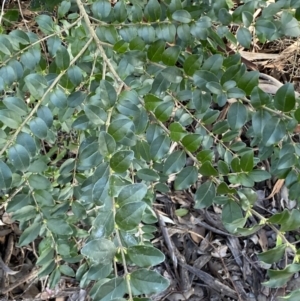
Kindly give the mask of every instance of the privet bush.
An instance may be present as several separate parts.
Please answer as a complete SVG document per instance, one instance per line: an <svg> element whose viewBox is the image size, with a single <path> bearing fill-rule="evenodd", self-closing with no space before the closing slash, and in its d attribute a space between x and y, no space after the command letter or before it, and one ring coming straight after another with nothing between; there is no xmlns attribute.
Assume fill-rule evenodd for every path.
<svg viewBox="0 0 300 301"><path fill-rule="evenodd" d="M261 43L277 39L285 35L296 37L300 32L298 23L300 4L298 0L283 0L270 4L266 1L247 0L231 13L232 0L205 1L157 0L142 1L138 0L112 2L107 0L83 2L64 1L59 4L56 17L40 14L35 18L39 28L36 33L17 29L9 30L3 22L0 38L0 86L1 94L0 115L0 185L2 192L2 203L23 232L19 240L20 248L33 242L37 245L39 277L50 275L49 286L54 288L62 274L77 278L82 288L94 282L91 294L93 300L147 300L150 295L168 288L168 281L151 268L164 260L164 255L151 244L157 218L152 206L157 191L167 193L171 187L176 190L194 189L195 208L205 208L215 204L222 207L222 219L227 231L248 236L268 224L277 234L277 247L260 254L260 260L270 264L279 261L288 249L292 257L283 270L269 270L266 286L281 287L300 269L298 249L285 238L285 232L298 229L300 217L300 209L285 210L267 218L260 215L252 208L256 200L255 183L274 177L284 179L292 199L300 200L299 166L300 144L294 130L300 120L299 102L290 83L285 84L272 96L258 88L259 72L246 70L239 54L226 55L225 40L249 48L253 37ZM271 162L270 174L264 167L266 159ZM259 222L254 224L247 219L253 215ZM296 291L286 299L295 300ZM193 162L192 166L186 164L188 156ZM229 28L230 24L236 26L236 33ZM77 272L72 268L81 262ZM9 19L9 11L2 21ZM261 13L253 16L259 8Z"/></svg>

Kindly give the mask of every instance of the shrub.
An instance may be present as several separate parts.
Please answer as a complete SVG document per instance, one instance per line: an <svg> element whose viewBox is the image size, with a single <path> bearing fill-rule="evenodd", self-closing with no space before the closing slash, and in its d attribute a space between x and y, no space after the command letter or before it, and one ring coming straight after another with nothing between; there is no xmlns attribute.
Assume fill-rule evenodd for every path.
<svg viewBox="0 0 300 301"><path fill-rule="evenodd" d="M298 248L286 239L285 232L298 229L300 212L297 208L283 211L268 217L261 216L253 207L257 199L255 184L273 177L284 179L292 199L299 200L299 142L294 130L300 120L299 105L292 84L288 83L281 86L273 96L259 88L259 71L248 71L238 53L227 55L226 40L249 49L254 38L263 43L285 36L297 37L300 31L298 22L300 1L280 1L270 4L266 1L245 1L230 14L233 1L183 1L178 0L120 1L114 4L107 0L91 1L85 5L78 2L62 1L58 6L56 19L44 14L37 15L38 33L24 31L3 26L4 33L0 36L0 87L2 99L0 107L1 124L0 133L0 186L3 193L3 203L23 232L19 240L19 247L38 241L38 255L39 277L50 275L49 286L54 287L62 275L76 276L82 288L95 281L90 293L94 300L121 300L126 294L130 300L151 300L137 297L162 292L170 283L158 273L149 268L164 261L164 255L151 244L157 220L153 205L157 191L168 194L171 178L174 190L192 189L196 209L207 208L213 204L222 207L222 220L227 230L235 234L250 235L265 226L272 227L277 237L276 247L260 254L260 260L270 264L279 261L289 248L294 257L283 270L268 270L269 280L264 284L270 287L282 286L300 269ZM271 161L271 170L266 170L264 161ZM254 225L248 220L252 215L259 221ZM228 26L234 26L238 29L234 35ZM80 262L79 270L73 271L74 264ZM185 164L188 157L193 161L192 165ZM261 14L254 14L260 8Z"/></svg>

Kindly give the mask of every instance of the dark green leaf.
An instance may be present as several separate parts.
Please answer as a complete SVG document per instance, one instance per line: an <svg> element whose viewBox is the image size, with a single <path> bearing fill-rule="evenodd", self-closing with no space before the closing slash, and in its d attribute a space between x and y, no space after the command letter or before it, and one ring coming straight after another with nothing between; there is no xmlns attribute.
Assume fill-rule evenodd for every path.
<svg viewBox="0 0 300 301"><path fill-rule="evenodd" d="M74 108L82 104L86 97L86 94L80 91L77 91L70 94L67 99L67 103L69 107Z"/></svg>
<svg viewBox="0 0 300 301"><path fill-rule="evenodd" d="M190 23L192 19L192 18L189 12L185 10L179 10L175 11L172 15L172 19L179 22L184 23Z"/></svg>
<svg viewBox="0 0 300 301"><path fill-rule="evenodd" d="M280 259L281 260L285 252L287 246L284 244L283 244L271 249L268 249L270 250L258 254L257 257L258 255L259 260L269 264L277 263Z"/></svg>
<svg viewBox="0 0 300 301"><path fill-rule="evenodd" d="M241 27L240 27L237 32L237 39L240 44L244 47L246 48L250 48L252 37L251 33L250 32L247 28Z"/></svg>
<svg viewBox="0 0 300 301"><path fill-rule="evenodd" d="M99 152L104 156L108 156L113 154L116 148L116 143L113 137L109 134L103 131L101 132L100 132L98 141L99 143Z"/></svg>
<svg viewBox="0 0 300 301"><path fill-rule="evenodd" d="M12 181L12 175L11 171L7 165L1 160L0 161L0 185L1 189L6 189L10 188Z"/></svg>
<svg viewBox="0 0 300 301"><path fill-rule="evenodd" d="M181 49L179 46L172 46L174 47L170 47L165 50L162 55L162 59L161 57L163 63L168 66L174 66L176 63L178 59Z"/></svg>
<svg viewBox="0 0 300 301"><path fill-rule="evenodd" d="M191 185L195 183L198 177L198 172L196 167L194 166L189 166L182 169L177 176L174 183L174 188L177 190L181 190L189 188Z"/></svg>
<svg viewBox="0 0 300 301"><path fill-rule="evenodd" d="M264 145L269 146L273 145L279 142L284 136L286 132L286 128L284 123L283 122L283 121L278 118L272 117L265 126L263 130L262 136Z"/></svg>
<svg viewBox="0 0 300 301"><path fill-rule="evenodd" d="M191 152L195 152L200 146L201 140L202 142L203 138L201 135L197 134L189 134L185 136L184 136L182 140L182 143L183 145L187 150Z"/></svg>
<svg viewBox="0 0 300 301"><path fill-rule="evenodd" d="M92 240L85 244L81 250L82 255L86 256L88 258L93 262L98 264L102 263L103 264L110 262L111 262L114 257L116 252L116 248L113 242L107 239L103 238L99 239Z"/></svg>
<svg viewBox="0 0 300 301"><path fill-rule="evenodd" d="M127 253L131 261L135 264L140 267L149 267L157 265L162 262L164 261L165 257L163 253L157 249L153 247L145 246L133 246L129 248L128 247Z"/></svg>
<svg viewBox="0 0 300 301"><path fill-rule="evenodd" d="M217 170L212 166L211 162L207 161L205 161L202 165L199 170L199 173L203 175L204 176L217 176L218 174Z"/></svg>
<svg viewBox="0 0 300 301"><path fill-rule="evenodd" d="M142 201L142 200L145 196L147 192L147 187L145 184L139 183L135 183L137 184L132 184L128 185L121 189L117 199L117 204L118 202L119 206L122 206L129 203Z"/></svg>
<svg viewBox="0 0 300 301"><path fill-rule="evenodd" d="M237 83L237 86L241 89L247 94L245 95L250 95L253 89L258 86L259 74L259 72L257 71L251 71L243 74L243 75Z"/></svg>
<svg viewBox="0 0 300 301"><path fill-rule="evenodd" d="M161 40L158 40L152 44L148 49L147 53L148 59L154 62L158 62L161 61L163 52L164 52L165 48L165 41Z"/></svg>
<svg viewBox="0 0 300 301"><path fill-rule="evenodd" d="M138 225L141 221L146 205L144 202L136 202L132 203L129 203L124 205L117 210L115 219L118 226L123 230L128 231L132 230L138 226Z"/></svg>
<svg viewBox="0 0 300 301"><path fill-rule="evenodd" d="M17 170L26 171L30 164L30 157L28 151L21 145L17 144L13 146L8 150L8 155L9 159L12 164Z"/></svg>
<svg viewBox="0 0 300 301"><path fill-rule="evenodd" d="M252 151L250 151L246 153L241 157L240 163L241 169L246 172L248 172L252 171L254 163L253 159L254 157L254 155Z"/></svg>
<svg viewBox="0 0 300 301"><path fill-rule="evenodd" d="M182 127L180 123L174 122L176 123L172 123L169 128L170 130L170 137L173 141L177 142L181 140L186 134L186 130Z"/></svg>
<svg viewBox="0 0 300 301"><path fill-rule="evenodd" d="M197 209L207 208L212 205L214 197L215 197L216 193L216 191L214 183L210 181L206 181L208 182L203 183L197 190L195 194L195 206L193 206Z"/></svg>
<svg viewBox="0 0 300 301"><path fill-rule="evenodd" d="M160 160L168 153L170 146L170 138L164 135L160 135L151 143L150 148L150 154L151 158L155 161Z"/></svg>
<svg viewBox="0 0 300 301"><path fill-rule="evenodd" d="M110 166L114 171L118 173L122 173L126 171L129 167L132 162L134 155L133 151L118 151L111 157L110 162Z"/></svg>
<svg viewBox="0 0 300 301"><path fill-rule="evenodd" d="M177 173L182 170L186 163L186 156L185 152L181 151L176 151L169 155L164 164L164 166L163 170L166 175L169 175L173 173Z"/></svg>
<svg viewBox="0 0 300 301"><path fill-rule="evenodd" d="M160 3L156 0L150 0L147 2L147 6L146 4L144 13L147 20L152 22L157 21L159 20L162 12L161 13L161 8Z"/></svg>
<svg viewBox="0 0 300 301"><path fill-rule="evenodd" d="M294 108L295 104L295 94L293 86L291 83L287 83L278 89L274 97L274 106L279 110L284 112L288 112L292 110Z"/></svg>
<svg viewBox="0 0 300 301"><path fill-rule="evenodd" d="M247 110L245 106L242 103L238 102L234 102L230 107L228 111L228 122L231 128L234 129L241 129L247 120Z"/></svg>
<svg viewBox="0 0 300 301"><path fill-rule="evenodd" d="M101 285L101 286L98 290L93 299L96 300L108 301L112 301L119 297L123 297L126 292L126 283L124 278L122 277L118 277L110 280Z"/></svg>
<svg viewBox="0 0 300 301"><path fill-rule="evenodd" d="M149 294L158 293L163 291L169 286L169 282L158 273L157 272L146 269L140 269L135 271L130 274L131 286L132 290L135 295L145 294Z"/></svg>
<svg viewBox="0 0 300 301"><path fill-rule="evenodd" d="M61 235L66 235L68 236L72 234L73 232L72 228L70 226L66 221L61 218L53 218L48 220L47 221L47 226L49 229L51 231L56 234Z"/></svg>
<svg viewBox="0 0 300 301"><path fill-rule="evenodd" d="M21 247L27 245L36 239L39 234L41 228L41 224L38 222L34 222L28 227L27 227L21 235L19 239L19 247Z"/></svg>
<svg viewBox="0 0 300 301"><path fill-rule="evenodd" d="M146 168L142 168L144 169L140 169L137 171L137 175L141 180L153 182L158 181L160 177L159 176L154 170Z"/></svg>

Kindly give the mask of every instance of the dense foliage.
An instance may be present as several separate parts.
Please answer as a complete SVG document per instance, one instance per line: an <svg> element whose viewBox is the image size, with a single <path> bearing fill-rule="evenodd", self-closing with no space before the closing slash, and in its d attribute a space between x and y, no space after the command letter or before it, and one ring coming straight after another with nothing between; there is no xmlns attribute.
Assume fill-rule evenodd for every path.
<svg viewBox="0 0 300 301"><path fill-rule="evenodd" d="M286 83L272 96L259 87L260 72L248 71L239 54L227 54L226 41L249 48L254 40L264 43L285 36L298 37L299 33L300 2L296 0L281 0L271 4L266 1L250 0L240 4L231 15L234 4L231 0L205 1L180 0L118 1L99 0L86 3L65 0L59 4L56 16L41 14L36 17L38 29L37 33L9 29L10 14L4 15L0 40L0 88L2 101L0 105L0 185L2 193L2 203L23 232L19 240L20 247L37 242L39 277L50 275L49 284L53 288L63 274L77 278L82 288L94 282L90 293L94 300L145 300L152 294L159 293L168 287L169 283L159 272L149 268L164 261L164 255L151 245L157 217L152 205L157 191L167 194L171 189L178 190L189 189L194 194L195 208L207 208L213 204L222 208L222 220L227 230L235 234L250 235L267 225L275 231L277 238L276 247L260 254L260 260L273 265L289 251L289 259L284 270L269 270L266 286L281 287L300 269L298 248L286 239L285 233L299 228L300 212L298 207L264 217L253 209L257 196L254 186L272 177L285 180L291 199L300 200L299 164L300 146L298 136L294 131L300 119L299 99L296 99L292 84ZM71 267L80 262L80 268L76 271ZM270 162L270 170L266 171L266 161ZM294 300L295 292L287 300ZM187 164L187 158L191 159L192 164Z"/></svg>

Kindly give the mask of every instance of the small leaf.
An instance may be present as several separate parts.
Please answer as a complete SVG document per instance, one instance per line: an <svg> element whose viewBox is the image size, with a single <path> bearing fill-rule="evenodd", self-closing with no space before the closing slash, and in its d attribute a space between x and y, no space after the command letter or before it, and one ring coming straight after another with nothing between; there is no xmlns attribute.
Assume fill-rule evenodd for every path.
<svg viewBox="0 0 300 301"><path fill-rule="evenodd" d="M170 132L170 137L173 141L177 142L181 140L186 134L186 130L184 129L180 123L174 122L176 123L171 123L170 128L169 126Z"/></svg>
<svg viewBox="0 0 300 301"><path fill-rule="evenodd" d="M175 180L174 185L175 190L183 190L188 188L193 184L195 183L198 177L198 172L196 167L194 166L188 166L181 170L179 174L177 176Z"/></svg>
<svg viewBox="0 0 300 301"><path fill-rule="evenodd" d="M273 117L268 120L268 121L263 130L262 136L264 145L266 146L270 146L275 144L279 142L284 136L286 132L286 127L283 121L278 118Z"/></svg>
<svg viewBox="0 0 300 301"><path fill-rule="evenodd" d="M150 0L147 2L147 6L146 4L144 12L146 19L151 22L158 21L160 18L162 12L161 9L160 3L156 0Z"/></svg>
<svg viewBox="0 0 300 301"><path fill-rule="evenodd" d="M24 78L24 80L29 91L34 98L38 99L43 97L45 89L48 86L45 77L44 77L39 74L31 73Z"/></svg>
<svg viewBox="0 0 300 301"><path fill-rule="evenodd" d="M94 2L91 8L92 11L94 16L100 20L102 20L107 17L109 16L111 9L111 3L107 0L99 0L95 2Z"/></svg>
<svg viewBox="0 0 300 301"><path fill-rule="evenodd" d="M123 297L126 292L126 283L124 277L119 277L111 279L100 286L95 295L93 298L95 300L109 301L118 300L118 297ZM120 298L121 300L122 301L122 298Z"/></svg>
<svg viewBox="0 0 300 301"><path fill-rule="evenodd" d="M241 157L240 163L241 169L246 172L248 172L252 171L254 163L253 158L254 156L253 151L250 151L246 153Z"/></svg>
<svg viewBox="0 0 300 301"><path fill-rule="evenodd" d="M82 104L86 97L86 94L80 91L77 91L70 94L67 99L67 103L69 107L74 108Z"/></svg>
<svg viewBox="0 0 300 301"><path fill-rule="evenodd" d="M30 129L35 136L36 136L40 139L45 139L47 136L48 132L48 128L46 123L41 118L37 117L33 119L29 122Z"/></svg>
<svg viewBox="0 0 300 301"><path fill-rule="evenodd" d="M7 108L22 116L26 115L28 112L28 107L25 103L24 101L19 98L15 97L5 97L3 100L3 102Z"/></svg>
<svg viewBox="0 0 300 301"><path fill-rule="evenodd" d="M234 102L230 107L228 111L228 122L231 128L234 129L240 129L243 127L247 120L247 110L245 106L242 103L238 102Z"/></svg>
<svg viewBox="0 0 300 301"><path fill-rule="evenodd" d="M295 104L295 94L293 85L291 83L287 83L278 89L274 97L274 106L279 110L283 112L288 112L292 110L294 108Z"/></svg>
<svg viewBox="0 0 300 301"><path fill-rule="evenodd" d="M0 189L3 190L9 189L12 183L12 173L9 167L1 160L0 161Z"/></svg>
<svg viewBox="0 0 300 301"><path fill-rule="evenodd" d="M146 269L138 269L130 274L130 278L131 282L132 290L135 295L146 294L152 294L161 292L165 290L169 285L169 281L163 277L158 273L157 272Z"/></svg>
<svg viewBox="0 0 300 301"><path fill-rule="evenodd" d="M121 190L117 198L117 203L120 205L118 206L122 206L129 203L142 201L142 200L145 196L147 192L147 187L145 184L139 183L135 183L137 184L133 184L127 185L123 188Z"/></svg>
<svg viewBox="0 0 300 301"><path fill-rule="evenodd" d="M17 144L16 145L11 147L8 151L8 155L9 159L12 164L17 170L26 171L28 168L30 164L30 157L27 150L21 145Z"/></svg>
<svg viewBox="0 0 300 301"><path fill-rule="evenodd" d="M247 94L245 95L250 95L252 91L255 87L258 87L259 77L259 72L257 71L252 71L244 73L237 83L237 86L241 89Z"/></svg>
<svg viewBox="0 0 300 301"><path fill-rule="evenodd" d="M21 235L19 239L19 241L18 246L21 247L27 245L36 239L41 229L41 225L39 222L35 222L28 227L27 227Z"/></svg>
<svg viewBox="0 0 300 301"><path fill-rule="evenodd" d="M212 205L214 197L216 196L216 191L214 183L210 181L206 181L208 182L203 183L197 190L194 197L195 197L195 206L193 206L197 209L207 208Z"/></svg>
<svg viewBox="0 0 300 301"><path fill-rule="evenodd" d="M60 45L61 46L57 49L56 54L55 60L57 67L61 70L65 70L69 67L70 63L70 57L68 51L64 46Z"/></svg>
<svg viewBox="0 0 300 301"><path fill-rule="evenodd" d="M61 273L65 275L70 277L74 277L75 275L74 270L70 267L68 265L64 264L65 265L61 265L59 268Z"/></svg>
<svg viewBox="0 0 300 301"><path fill-rule="evenodd" d="M129 203L124 205L117 210L115 219L118 226L123 230L128 231L132 230L138 226L138 225L141 221L146 205L144 202L136 202L132 203Z"/></svg>
<svg viewBox="0 0 300 301"><path fill-rule="evenodd" d="M158 40L149 46L147 53L148 59L152 61L153 62L160 62L162 58L162 55L165 49L165 41L161 40Z"/></svg>
<svg viewBox="0 0 300 301"><path fill-rule="evenodd" d="M47 220L47 227L48 227L50 231L59 235L71 235L73 232L72 228L70 226L66 221L61 218L53 218Z"/></svg>
<svg viewBox="0 0 300 301"><path fill-rule="evenodd" d="M51 181L50 183L49 179L44 176L40 174L31 174L28 179L28 182L31 187L35 189L43 190L44 189L48 189L51 185Z"/></svg>
<svg viewBox="0 0 300 301"><path fill-rule="evenodd" d="M199 170L199 173L203 175L204 176L217 176L218 174L217 170L212 166L211 162L207 161L205 161L202 165Z"/></svg>
<svg viewBox="0 0 300 301"><path fill-rule="evenodd" d="M292 276L294 274L300 271L300 264L293 263L286 266L285 269L281 270L274 270L268 269L267 274L270 279L267 282L261 283L265 286L273 288L277 288L285 286Z"/></svg>
<svg viewBox="0 0 300 301"><path fill-rule="evenodd" d="M240 27L237 32L237 39L240 44L244 47L246 48L250 48L251 44L252 36L248 28Z"/></svg>
<svg viewBox="0 0 300 301"><path fill-rule="evenodd" d="M168 121L172 113L174 106L174 105L173 101L167 101L169 102L165 102L158 105L154 112L157 119L163 122Z"/></svg>
<svg viewBox="0 0 300 301"><path fill-rule="evenodd" d="M158 181L160 177L159 176L154 170L146 168L142 168L144 169L139 169L136 174L141 180L152 182Z"/></svg>
<svg viewBox="0 0 300 301"><path fill-rule="evenodd" d="M178 59L181 49L179 46L172 46L174 47L170 47L165 50L162 55L162 61L165 65L170 66L174 66L176 63Z"/></svg>
<svg viewBox="0 0 300 301"><path fill-rule="evenodd" d="M170 138L164 135L160 135L151 143L150 148L150 155L152 159L152 160L156 161L161 159L168 153L170 146Z"/></svg>
<svg viewBox="0 0 300 301"><path fill-rule="evenodd" d="M186 156L185 152L181 151L176 151L169 155L164 164L164 166L163 170L164 174L169 175L173 173L177 173L182 170L186 163Z"/></svg>
<svg viewBox="0 0 300 301"><path fill-rule="evenodd" d="M203 137L201 135L197 134L189 134L184 137L183 136L182 142L183 146L189 151L191 152L195 152L200 146L200 144L203 139Z"/></svg>
<svg viewBox="0 0 300 301"><path fill-rule="evenodd" d="M112 261L114 257L116 252L116 248L114 243L108 239L102 238L98 239L92 240L86 243L81 250L81 254L85 256L93 262L98 264L103 263L101 264L105 264Z"/></svg>
<svg viewBox="0 0 300 301"><path fill-rule="evenodd" d="M127 249L127 253L131 261L135 264L140 267L149 267L157 265L162 262L164 261L165 257L163 253L157 249L153 247L148 246L144 246L140 245L142 246L133 246Z"/></svg>
<svg viewBox="0 0 300 301"><path fill-rule="evenodd" d="M122 173L126 171L129 167L132 162L133 158L134 160L134 155L133 151L118 151L111 157L110 162L110 166L114 171L118 173Z"/></svg>
<svg viewBox="0 0 300 301"><path fill-rule="evenodd" d="M287 246L284 244L278 246L261 253L257 254L259 260L269 264L277 263L280 259L281 260L285 252Z"/></svg>
<svg viewBox="0 0 300 301"><path fill-rule="evenodd" d="M103 131L101 131L99 135L99 140L98 138L99 146L99 152L102 154L100 155L107 156L113 154L116 148L116 143L113 137L109 134Z"/></svg>

